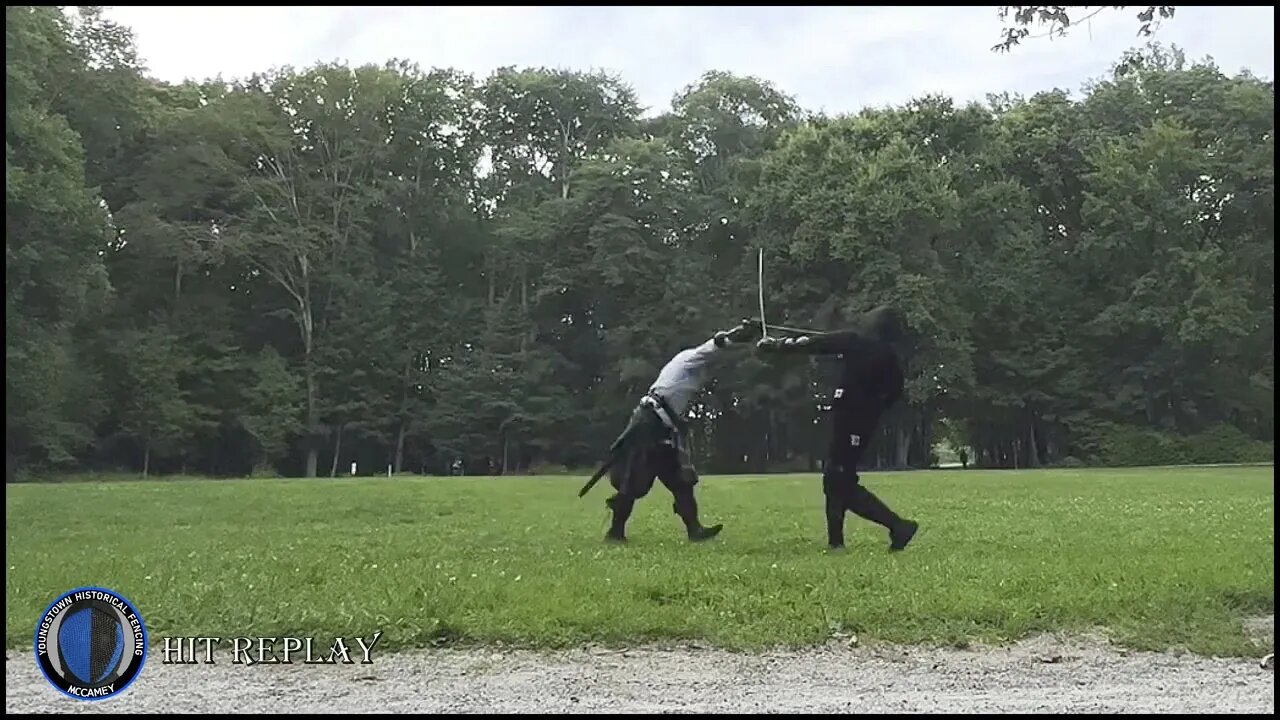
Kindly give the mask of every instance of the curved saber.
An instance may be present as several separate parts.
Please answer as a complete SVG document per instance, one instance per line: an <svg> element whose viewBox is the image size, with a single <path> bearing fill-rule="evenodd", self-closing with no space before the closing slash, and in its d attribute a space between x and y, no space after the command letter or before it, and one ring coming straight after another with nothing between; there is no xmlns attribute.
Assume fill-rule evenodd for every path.
<svg viewBox="0 0 1280 720"><path fill-rule="evenodd" d="M760 247L758 255L758 284L759 304L761 324L762 337L767 338L768 332L765 317L764 292L763 289L763 247Z"/></svg>
<svg viewBox="0 0 1280 720"><path fill-rule="evenodd" d="M812 335L819 335L824 334L823 331L817 330L784 326L775 324L774 329L789 332Z"/></svg>
<svg viewBox="0 0 1280 720"><path fill-rule="evenodd" d="M763 286L763 246L758 251L758 292L762 337L768 338L768 331L765 318L765 310ZM775 325L775 330L803 334L822 334L821 331L783 326L779 325Z"/></svg>

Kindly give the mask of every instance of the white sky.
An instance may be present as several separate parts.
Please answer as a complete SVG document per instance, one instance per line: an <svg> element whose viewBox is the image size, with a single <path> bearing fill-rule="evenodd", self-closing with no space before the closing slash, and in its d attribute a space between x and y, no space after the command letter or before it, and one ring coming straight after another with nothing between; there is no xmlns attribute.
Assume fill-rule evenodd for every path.
<svg viewBox="0 0 1280 720"><path fill-rule="evenodd" d="M759 7L309 7L114 7L106 15L133 28L141 57L153 76L176 82L188 77L237 77L283 65L299 67L340 58L351 64L380 63L397 56L427 67L454 67L482 78L501 65L606 69L622 75L652 112L666 110L673 95L711 68L767 79L811 110L848 113L869 105L896 104L929 92L942 92L962 102L1005 90L1027 94L1059 87L1077 93L1085 81L1106 74L1124 50L1146 42L1136 36L1138 7L1103 11L1086 24L1073 27L1067 37L1029 40L1009 54L991 52L1004 26L995 7ZM1246 68L1259 77L1274 78L1274 7L1178 7L1175 17L1162 23L1154 39L1183 48L1191 61L1211 56L1222 71L1232 75Z"/></svg>

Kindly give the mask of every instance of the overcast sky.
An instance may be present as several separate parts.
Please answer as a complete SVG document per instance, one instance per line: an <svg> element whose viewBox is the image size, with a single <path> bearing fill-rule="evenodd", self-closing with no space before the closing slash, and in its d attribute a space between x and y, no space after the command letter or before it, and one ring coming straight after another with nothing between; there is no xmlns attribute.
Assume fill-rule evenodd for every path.
<svg viewBox="0 0 1280 720"><path fill-rule="evenodd" d="M1105 74L1125 49L1138 45L1136 9L1104 10L1088 23L1073 27L1067 37L1029 40L1010 55L991 52L1004 26L994 6L913 8L649 7L625 8L581 7L404 7L112 7L107 15L133 28L140 53L152 76L177 82L185 78L237 77L283 65L299 67L340 58L354 65L404 57L424 67L454 67L482 77L502 65L606 69L619 74L637 90L641 103L658 112L668 108L672 95L711 68L768 79L810 111L851 112L868 105L896 104L928 92L941 92L963 101L1006 90L1028 94L1057 87L1077 92L1085 81ZM1159 27L1156 40L1181 47L1191 60L1211 56L1228 75L1244 69L1268 78L1274 77L1274 7L1182 7Z"/></svg>

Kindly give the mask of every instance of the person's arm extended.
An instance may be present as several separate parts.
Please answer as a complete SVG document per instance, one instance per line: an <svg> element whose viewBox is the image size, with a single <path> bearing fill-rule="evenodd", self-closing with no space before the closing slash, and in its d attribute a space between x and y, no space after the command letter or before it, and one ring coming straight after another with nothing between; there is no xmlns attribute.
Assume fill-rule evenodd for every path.
<svg viewBox="0 0 1280 720"><path fill-rule="evenodd" d="M851 352L867 345L868 341L864 334L857 330L844 330L825 333L818 333L791 338L764 338L757 343L757 348L764 351L794 354L825 355Z"/></svg>
<svg viewBox="0 0 1280 720"><path fill-rule="evenodd" d="M759 333L759 323L749 320L744 320L736 326L727 330L718 331L710 338L690 350L700 359L708 358L723 349L737 345L743 345L756 337Z"/></svg>
<svg viewBox="0 0 1280 720"><path fill-rule="evenodd" d="M737 346L748 347L747 343L759 335L759 323L748 320L744 320L738 325L728 330L719 331L699 345L687 348L672 358L661 374L658 382L690 373L707 365L727 348Z"/></svg>
<svg viewBox="0 0 1280 720"><path fill-rule="evenodd" d="M737 344L744 344L759 336L761 331L760 322L744 319L739 324L728 330L716 332L711 341L718 347L722 348Z"/></svg>

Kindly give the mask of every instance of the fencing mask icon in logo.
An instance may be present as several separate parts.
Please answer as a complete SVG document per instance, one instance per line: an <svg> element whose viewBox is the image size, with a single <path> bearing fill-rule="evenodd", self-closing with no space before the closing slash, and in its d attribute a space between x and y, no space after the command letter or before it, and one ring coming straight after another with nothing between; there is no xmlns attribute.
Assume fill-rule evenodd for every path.
<svg viewBox="0 0 1280 720"><path fill-rule="evenodd" d="M35 644L37 662L48 681L63 693L82 700L100 700L119 694L135 680L145 662L148 642L145 626L132 604L116 593L102 588L79 588L64 594L50 604L37 625Z"/></svg>

